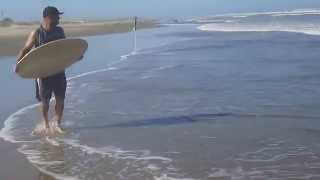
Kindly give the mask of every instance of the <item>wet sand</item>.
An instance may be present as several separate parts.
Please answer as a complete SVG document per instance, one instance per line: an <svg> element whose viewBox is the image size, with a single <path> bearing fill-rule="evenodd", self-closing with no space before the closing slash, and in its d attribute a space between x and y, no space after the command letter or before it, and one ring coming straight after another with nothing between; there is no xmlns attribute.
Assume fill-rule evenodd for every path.
<svg viewBox="0 0 320 180"><path fill-rule="evenodd" d="M67 37L75 37L92 36L108 34L115 33L127 32L133 29L133 19L119 19L117 20L95 21L65 21L60 24L64 29ZM32 23L21 23L13 24L10 26L0 27L0 56L16 56L19 51L23 46L26 40L29 33L39 27L40 22L34 22ZM143 19L139 21L138 20L137 29L157 27L157 23L152 20Z"/></svg>
<svg viewBox="0 0 320 180"><path fill-rule="evenodd" d="M20 180L18 179L33 180L54 180L54 178L50 176L44 174L40 172L28 162L28 160L20 153L15 150L14 149L18 148L13 144L12 144L5 142L1 139L0 140L0 146L1 162L3 162L0 169L0 178L3 179L13 179Z"/></svg>

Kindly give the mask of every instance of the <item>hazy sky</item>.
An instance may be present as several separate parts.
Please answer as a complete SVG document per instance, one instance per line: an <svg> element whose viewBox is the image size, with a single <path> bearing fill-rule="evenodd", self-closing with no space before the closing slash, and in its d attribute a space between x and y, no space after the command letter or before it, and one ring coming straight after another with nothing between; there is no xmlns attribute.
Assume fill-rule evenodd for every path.
<svg viewBox="0 0 320 180"><path fill-rule="evenodd" d="M108 17L139 16L157 18L185 17L202 16L225 13L242 12L270 11L273 10L288 10L306 8L320 8L320 0L0 0L0 7L6 16L9 16L19 20L37 20L41 18L41 14L43 7L50 5L54 5L65 12L65 18L103 18Z"/></svg>

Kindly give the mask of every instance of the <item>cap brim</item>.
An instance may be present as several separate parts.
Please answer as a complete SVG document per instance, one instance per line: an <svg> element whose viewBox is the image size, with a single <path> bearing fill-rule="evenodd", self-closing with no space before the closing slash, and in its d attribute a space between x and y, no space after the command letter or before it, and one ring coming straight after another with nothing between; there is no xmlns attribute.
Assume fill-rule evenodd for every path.
<svg viewBox="0 0 320 180"><path fill-rule="evenodd" d="M64 12L60 12L57 14L61 15L65 13Z"/></svg>

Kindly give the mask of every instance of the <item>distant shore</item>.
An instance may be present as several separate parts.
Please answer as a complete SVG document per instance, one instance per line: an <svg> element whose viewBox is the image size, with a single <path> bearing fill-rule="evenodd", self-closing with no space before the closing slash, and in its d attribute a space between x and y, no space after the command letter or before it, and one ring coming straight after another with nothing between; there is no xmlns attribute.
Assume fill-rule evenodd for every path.
<svg viewBox="0 0 320 180"><path fill-rule="evenodd" d="M132 18L123 18L123 19L92 21L82 20L78 20L62 21L59 26L63 27L65 31L67 37L81 37L88 36L101 35L115 33L126 32L131 31L134 25ZM19 51L23 46L26 40L29 33L39 27L40 22L27 22L23 23L13 23L9 25L1 26L0 24L0 56L16 56ZM137 29L158 27L158 23L156 21L147 19L139 19L137 25Z"/></svg>

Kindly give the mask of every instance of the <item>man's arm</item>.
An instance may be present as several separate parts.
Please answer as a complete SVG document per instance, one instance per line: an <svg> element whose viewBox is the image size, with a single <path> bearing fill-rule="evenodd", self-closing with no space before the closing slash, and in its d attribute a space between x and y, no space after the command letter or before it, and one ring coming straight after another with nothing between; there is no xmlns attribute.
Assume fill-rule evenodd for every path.
<svg viewBox="0 0 320 180"><path fill-rule="evenodd" d="M17 57L17 62L26 54L32 49L35 43L36 35L36 31L34 31L30 33L28 37L27 42L26 41L25 45L22 50L21 49Z"/></svg>
<svg viewBox="0 0 320 180"><path fill-rule="evenodd" d="M34 31L30 33L28 37L27 42L26 41L25 45L20 51L17 57L17 62L21 60L24 56L26 54L32 49L35 43L36 33L36 31ZM18 69L16 65L15 70L15 72L18 72Z"/></svg>

